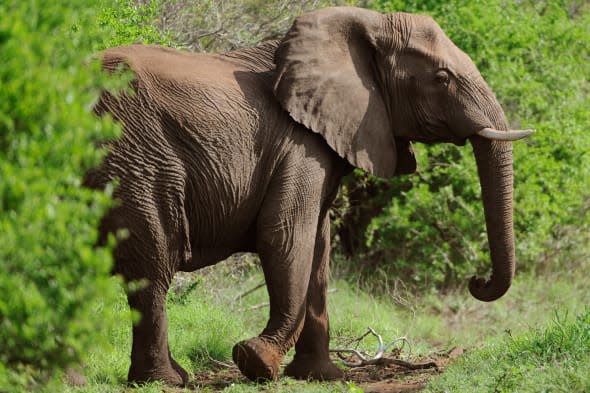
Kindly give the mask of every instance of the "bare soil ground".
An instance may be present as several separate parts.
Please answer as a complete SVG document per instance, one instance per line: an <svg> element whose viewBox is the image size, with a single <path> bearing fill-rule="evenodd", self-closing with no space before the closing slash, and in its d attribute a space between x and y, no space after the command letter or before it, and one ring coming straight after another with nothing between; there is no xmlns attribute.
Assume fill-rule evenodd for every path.
<svg viewBox="0 0 590 393"><path fill-rule="evenodd" d="M444 371L445 367L455 358L461 355L463 351L460 349L456 349L447 354L442 355L438 354L432 357L417 360L415 364L424 364L431 363L430 366L418 369L410 369L406 367L390 363L387 357L379 364L350 368L346 371L345 381L352 382L366 393L405 393L421 391L430 378ZM205 389L214 392L218 392L233 384L251 384L239 371L233 364L228 367L221 367L217 370L197 373L191 387L197 391ZM273 392L272 386L266 387L262 384L259 391Z"/></svg>
<svg viewBox="0 0 590 393"><path fill-rule="evenodd" d="M347 380L353 382L362 388L365 393L400 393L419 392L424 387L426 383L432 376L442 372L443 367L442 363L439 359L436 363L437 367L422 369L411 370L401 366L392 364L386 365L375 365L353 368L347 372Z"/></svg>

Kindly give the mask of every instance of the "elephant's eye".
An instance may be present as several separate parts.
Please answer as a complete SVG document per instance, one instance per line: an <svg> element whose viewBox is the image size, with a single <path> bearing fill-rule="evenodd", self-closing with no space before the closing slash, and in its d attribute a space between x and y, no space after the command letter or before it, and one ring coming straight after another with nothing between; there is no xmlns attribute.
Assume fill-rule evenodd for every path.
<svg viewBox="0 0 590 393"><path fill-rule="evenodd" d="M440 69L442 70L438 70L435 76L435 82L439 84L445 86L445 87L449 85L450 79L449 73L445 70Z"/></svg>

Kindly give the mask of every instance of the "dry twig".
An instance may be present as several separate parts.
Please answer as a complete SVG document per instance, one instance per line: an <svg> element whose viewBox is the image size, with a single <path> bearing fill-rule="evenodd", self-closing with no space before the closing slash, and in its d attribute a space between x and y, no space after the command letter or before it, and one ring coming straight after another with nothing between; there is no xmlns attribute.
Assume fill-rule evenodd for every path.
<svg viewBox="0 0 590 393"><path fill-rule="evenodd" d="M417 369L438 368L438 366L435 362L417 363L412 363L397 359L383 357L384 353L398 343L401 342L405 345L411 346L406 336L398 338L385 345L382 338L373 328L369 327L367 332L355 340L357 344L370 334L376 337L378 341L378 348L376 354L372 357L368 357L367 353L363 353L356 349L349 348L341 349L331 349L329 352L336 353L346 366L353 367L359 367L369 365L382 364L395 364L413 370ZM359 359L358 361L350 361L342 355L346 353L350 354Z"/></svg>
<svg viewBox="0 0 590 393"><path fill-rule="evenodd" d="M232 364L226 363L215 359L211 356L207 350L206 349L206 354L209 361L220 367L225 368L232 368L235 366Z"/></svg>
<svg viewBox="0 0 590 393"><path fill-rule="evenodd" d="M263 308L268 306L271 304L268 302L262 302L264 303L257 304L250 307L248 308L251 310L253 310Z"/></svg>
<svg viewBox="0 0 590 393"><path fill-rule="evenodd" d="M257 285L253 288L252 288L241 294L235 297L233 301L234 303L240 300L259 289L265 286L265 281L263 281Z"/></svg>

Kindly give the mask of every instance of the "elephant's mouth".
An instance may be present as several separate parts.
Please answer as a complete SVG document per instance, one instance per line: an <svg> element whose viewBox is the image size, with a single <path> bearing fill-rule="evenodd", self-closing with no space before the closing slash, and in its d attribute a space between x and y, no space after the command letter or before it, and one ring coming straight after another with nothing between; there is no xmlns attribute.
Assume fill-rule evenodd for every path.
<svg viewBox="0 0 590 393"><path fill-rule="evenodd" d="M454 140L450 143L452 143L458 146L464 146L467 142L468 139L467 138L463 138L461 139Z"/></svg>
<svg viewBox="0 0 590 393"><path fill-rule="evenodd" d="M444 137L414 137L410 138L410 141L424 144L428 145L432 145L442 143L450 143L454 144L458 146L464 146L469 138L455 136L449 137L449 133Z"/></svg>

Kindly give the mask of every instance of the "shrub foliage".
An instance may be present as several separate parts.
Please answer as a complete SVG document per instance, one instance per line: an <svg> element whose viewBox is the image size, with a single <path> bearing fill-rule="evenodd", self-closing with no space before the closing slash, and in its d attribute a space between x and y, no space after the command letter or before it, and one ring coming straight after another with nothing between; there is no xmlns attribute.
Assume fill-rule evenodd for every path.
<svg viewBox="0 0 590 393"><path fill-rule="evenodd" d="M101 158L94 142L117 135L117 127L108 119L96 119L90 112L104 78L91 54L108 46L136 42L166 43L196 50L224 50L280 36L298 13L325 5L356 4L384 11L406 11L432 14L450 37L473 58L506 110L512 126L537 128L535 136L515 145L515 223L519 269L538 271L586 266L590 255L590 136L587 129L590 119L590 46L590 6L578 0L531 1L403 0L347 1L270 1L243 0L232 2L153 1L9 0L0 3L0 268L0 391L26 390L55 379L66 366L80 362L87 347L101 344L96 332L109 323L108 305L116 291L115 281L108 278L111 265L109 249L94 248L98 220L110 203L109 195L80 188L82 173ZM347 180L334 213L338 250L353 256L349 271L385 271L389 277L403 277L422 287L453 287L461 284L465 275L489 269L487 242L475 164L470 149L446 145L417 146L419 174L384 181L357 172Z"/></svg>
<svg viewBox="0 0 590 393"><path fill-rule="evenodd" d="M80 362L87 348L101 344L98 332L109 323L110 315L101 305L108 304L115 294L116 282L110 279L111 257L108 249L94 248L99 218L110 204L109 195L80 188L82 173L100 159L101 153L95 146L96 141L117 136L117 129L109 119L97 119L92 114L91 109L103 80L99 66L90 59L96 50L121 42L153 40L161 35L154 29L136 27L157 10L113 2L101 11L98 1L66 0L59 2L39 0L24 1L11 0L0 2L0 151L0 294L0 391L38 389L57 375L66 367ZM120 19L122 15L133 19Z"/></svg>

